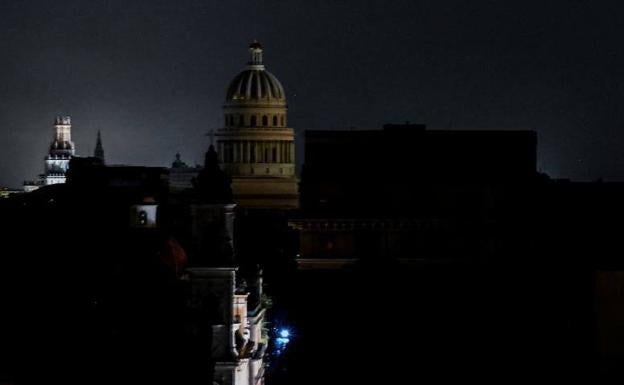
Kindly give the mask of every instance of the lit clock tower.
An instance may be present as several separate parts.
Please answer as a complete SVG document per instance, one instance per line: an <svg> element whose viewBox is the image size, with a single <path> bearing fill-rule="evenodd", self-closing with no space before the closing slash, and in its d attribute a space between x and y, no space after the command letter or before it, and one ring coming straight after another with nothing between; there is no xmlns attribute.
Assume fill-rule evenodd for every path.
<svg viewBox="0 0 624 385"><path fill-rule="evenodd" d="M44 185L48 185L61 183L65 183L66 178L65 175L68 169L70 160L75 153L75 148L74 144L71 140L71 121L69 116L57 116L54 123L54 137L49 149L49 153L45 158L45 172L42 177Z"/></svg>

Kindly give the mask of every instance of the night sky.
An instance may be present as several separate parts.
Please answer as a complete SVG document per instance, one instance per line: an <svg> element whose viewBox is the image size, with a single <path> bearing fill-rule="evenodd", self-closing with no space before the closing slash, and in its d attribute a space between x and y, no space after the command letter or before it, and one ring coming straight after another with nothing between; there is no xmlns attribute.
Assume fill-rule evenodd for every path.
<svg viewBox="0 0 624 385"><path fill-rule="evenodd" d="M380 128L386 122L426 123L431 129L535 129L539 136L539 169L556 178L624 180L624 43L624 4L620 1L389 1L299 1L193 1L189 0L33 1L0 1L0 130L4 139L0 159L0 185L15 187L43 172L43 159L53 134L52 121L57 114L71 114L77 155L92 155L97 129L101 130L108 163L163 166L170 164L178 150L187 163L200 162L210 141L205 133L222 125L222 107L228 82L245 66L248 43L255 38L264 43L266 67L282 81L288 96L290 125L299 133L299 150L304 129Z"/></svg>

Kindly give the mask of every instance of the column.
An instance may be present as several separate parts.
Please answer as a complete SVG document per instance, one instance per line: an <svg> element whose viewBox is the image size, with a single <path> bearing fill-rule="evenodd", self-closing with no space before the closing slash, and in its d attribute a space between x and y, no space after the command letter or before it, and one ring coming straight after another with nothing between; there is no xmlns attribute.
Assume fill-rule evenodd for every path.
<svg viewBox="0 0 624 385"><path fill-rule="evenodd" d="M283 141L282 144L283 163L288 163L287 143L287 142Z"/></svg>
<svg viewBox="0 0 624 385"><path fill-rule="evenodd" d="M280 142L281 152L281 157L282 163L287 163L287 161L285 149L285 142L283 141Z"/></svg>

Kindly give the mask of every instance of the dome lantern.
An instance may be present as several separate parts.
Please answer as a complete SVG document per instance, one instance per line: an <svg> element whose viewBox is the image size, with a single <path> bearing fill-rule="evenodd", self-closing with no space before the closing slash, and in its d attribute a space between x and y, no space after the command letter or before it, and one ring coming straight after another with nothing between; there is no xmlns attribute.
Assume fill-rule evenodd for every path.
<svg viewBox="0 0 624 385"><path fill-rule="evenodd" d="M249 66L253 69L265 69L262 61L262 56L263 48L261 44L255 39L249 46L250 57L250 61L248 62Z"/></svg>

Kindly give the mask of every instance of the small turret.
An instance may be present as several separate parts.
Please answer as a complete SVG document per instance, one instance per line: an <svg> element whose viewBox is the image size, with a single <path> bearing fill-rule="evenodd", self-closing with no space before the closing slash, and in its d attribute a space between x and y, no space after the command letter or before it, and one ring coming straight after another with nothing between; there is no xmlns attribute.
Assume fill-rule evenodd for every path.
<svg viewBox="0 0 624 385"><path fill-rule="evenodd" d="M250 61L247 63L252 66L263 67L263 60L262 56L263 50L262 44L260 43L256 40L255 40L250 44L249 48L250 56Z"/></svg>
<svg viewBox="0 0 624 385"><path fill-rule="evenodd" d="M231 180L224 171L220 168L217 154L212 144L206 154L204 167L198 176L194 184L200 195L200 199L206 203L231 203L232 199Z"/></svg>

